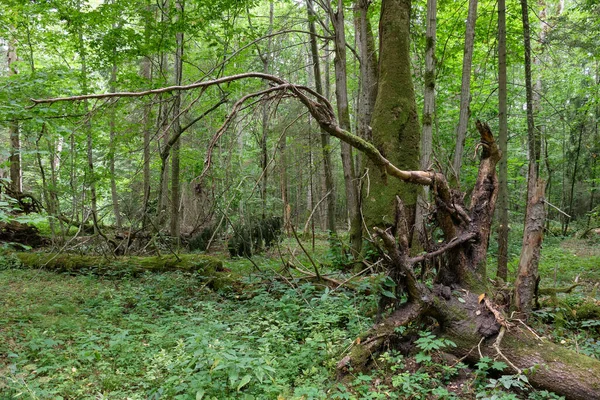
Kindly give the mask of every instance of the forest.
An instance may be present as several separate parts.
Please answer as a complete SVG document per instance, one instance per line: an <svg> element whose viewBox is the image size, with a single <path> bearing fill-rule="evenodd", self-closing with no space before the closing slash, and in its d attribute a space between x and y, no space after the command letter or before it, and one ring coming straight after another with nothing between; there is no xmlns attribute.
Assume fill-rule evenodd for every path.
<svg viewBox="0 0 600 400"><path fill-rule="evenodd" d="M0 399L600 399L600 164L600 5L594 0L70 0L3 0L0 4L0 284Z"/></svg>

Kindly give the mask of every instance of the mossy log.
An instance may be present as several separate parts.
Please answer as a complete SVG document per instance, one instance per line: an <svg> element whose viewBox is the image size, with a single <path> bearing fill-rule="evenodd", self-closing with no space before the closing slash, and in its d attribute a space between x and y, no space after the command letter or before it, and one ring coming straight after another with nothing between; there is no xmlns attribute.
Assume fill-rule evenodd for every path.
<svg viewBox="0 0 600 400"><path fill-rule="evenodd" d="M454 342L458 347L450 347L445 350L472 363L479 361L480 354L506 362L510 365L503 373L508 374L525 373L529 381L534 387L551 391L572 400L600 400L600 361L556 344L545 338L540 338L530 331L528 327L519 321L503 321L499 323L496 317L486 306L484 302L479 302L478 294L461 291L451 291L437 285L432 291L426 305L413 303L408 303L393 313L381 323L374 325L369 332L361 336L359 343L355 344L349 355L342 359L338 365L338 371L343 377L351 367L355 373L368 367L377 354L403 339L395 332L397 327L406 325L425 317L434 317L440 324L440 335ZM502 324L510 326L497 343Z"/></svg>
<svg viewBox="0 0 600 400"><path fill-rule="evenodd" d="M176 271L195 272L210 279L213 287L218 288L231 284L234 280L229 272L224 268L222 260L207 255L184 254L176 256L172 255L157 257L145 257L131 256L114 258L63 253L33 253L17 252L16 255L24 267L44 269L59 272L88 272L109 275L136 274L149 271L156 272Z"/></svg>

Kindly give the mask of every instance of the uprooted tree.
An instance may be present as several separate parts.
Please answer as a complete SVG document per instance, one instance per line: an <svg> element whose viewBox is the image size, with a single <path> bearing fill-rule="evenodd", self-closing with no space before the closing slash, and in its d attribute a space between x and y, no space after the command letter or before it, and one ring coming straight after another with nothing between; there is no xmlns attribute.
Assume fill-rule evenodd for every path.
<svg viewBox="0 0 600 400"><path fill-rule="evenodd" d="M396 328L426 320L435 320L439 328L439 333L458 345L451 352L474 362L481 354L501 358L518 374L527 372L529 380L536 387L547 389L571 399L600 399L600 361L577 353L539 337L525 323L536 286L529 278L517 282L516 296L503 292L489 281L486 272L486 258L492 220L498 192L496 165L502 156L488 126L479 122L481 158L477 179L469 201L465 205L464 194L450 188L444 174L432 171L405 171L395 167L373 144L339 127L333 108L326 98L310 88L292 84L276 76L251 72L183 86L175 86L141 92L110 93L39 100L33 100L34 104L118 97L135 97L167 92L202 88L242 79L257 78L270 82L269 88L243 96L234 104L228 117L209 143L204 170L199 179L205 175L211 164L211 151L246 101L251 99L278 100L283 97L294 97L303 103L322 129L364 153L381 173L410 184L428 186L433 196L433 218L443 237L443 241L434 251L414 257L409 254L409 232L402 202L396 199L396 217L393 225L387 229L375 229L383 244L385 261L398 288L403 288L406 300L380 323L376 325L355 344L350 354L340 361L338 367L341 375L351 368L356 371L368 366L373 356L400 339ZM541 231L536 224L539 220L539 212L528 212L525 246L535 257L541 243ZM432 286L427 286L416 277L415 266L434 257L441 260ZM531 196L529 207L543 207L541 196ZM514 308L518 311L519 319L509 318ZM509 299L519 299L517 304Z"/></svg>

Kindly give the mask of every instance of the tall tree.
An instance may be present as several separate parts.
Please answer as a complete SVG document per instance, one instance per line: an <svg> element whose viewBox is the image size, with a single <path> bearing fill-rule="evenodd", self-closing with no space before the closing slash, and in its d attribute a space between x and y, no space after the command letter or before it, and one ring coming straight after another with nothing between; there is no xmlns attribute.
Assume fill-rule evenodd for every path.
<svg viewBox="0 0 600 400"><path fill-rule="evenodd" d="M420 166L421 170L426 170L430 169L433 146L433 123L435 108L435 89L436 59L435 55L436 43L437 0L427 0L427 17L426 38L425 61L424 103L422 123L421 152ZM424 220L425 204L429 199L429 187L424 187L417 204L416 219L416 228L420 235L423 236L424 230ZM425 239L421 241L425 244Z"/></svg>
<svg viewBox="0 0 600 400"><path fill-rule="evenodd" d="M355 16L354 20L358 52L360 57L360 71L359 82L360 86L359 98L357 104L357 131L359 136L369 140L371 139L371 125L373 110L375 105L377 94L378 70L378 60L372 28L370 20L368 16L370 0L357 0L355 3ZM356 170L361 170L359 165Z"/></svg>
<svg viewBox="0 0 600 400"><path fill-rule="evenodd" d="M377 97L372 120L372 141L378 150L395 165L402 169L414 170L419 168L420 131L410 64L409 28L411 4L411 0L382 0L379 27L379 71ZM363 201L363 211L367 226L394 226L395 208L394 204L396 196L400 196L408 209L408 219L411 229L414 223L415 206L419 189L415 186L394 180L389 180L384 172L372 162L368 162L370 184Z"/></svg>
<svg viewBox="0 0 600 400"><path fill-rule="evenodd" d="M332 168L331 155L330 135L325 130L321 130L321 143L323 158L323 166L325 178L326 202L327 213L326 218L326 226L331 235L336 235L335 216L335 191ZM321 78L321 72L319 55L316 37L316 29L315 24L316 16L312 0L306 0L310 36L309 41L314 73L315 87L318 94L325 95Z"/></svg>
<svg viewBox="0 0 600 400"><path fill-rule="evenodd" d="M344 6L342 0L338 0L337 5L337 10L334 12L330 9L331 20L334 28L335 42L335 56L334 63L336 83L336 99L339 123L341 128L350 131L350 109L348 98L347 72L346 67L347 62L346 49ZM362 219L359 206L359 192L356 179L356 175L351 145L345 142L341 142L341 155L344 178L346 193L346 201L348 216L350 223L350 245L352 254L355 259L360 255L362 244Z"/></svg>
<svg viewBox="0 0 600 400"><path fill-rule="evenodd" d="M10 158L9 156L10 170L11 190L16 194L22 192L21 155L19 120L11 120L9 124L10 148ZM18 61L16 48L14 40L10 39L8 44L7 53L7 63L9 71L9 77L18 74L16 63Z"/></svg>
<svg viewBox="0 0 600 400"><path fill-rule="evenodd" d="M180 173L180 147L181 125L180 121L181 99L181 93L177 91L174 98L173 111L173 121L172 126L174 142L171 151L171 200L170 231L172 237L180 237L180 206L181 196ZM184 38L183 28L184 24L184 0L175 0L175 6L176 10L175 15L175 22L177 27L176 38L176 45L174 69L174 83L179 86L182 82L183 66Z"/></svg>
<svg viewBox="0 0 600 400"><path fill-rule="evenodd" d="M116 125L117 113L116 102L113 103L109 125L109 138L110 142L109 147L109 164L111 193L111 197L114 217L115 217L115 224L118 229L121 229L122 225L122 221L119 204L119 200L116 181L117 179L115 171L116 141ZM109 91L112 93L116 93L117 70L118 72L116 43L115 43L112 54L113 59L109 87ZM118 29L118 25L113 25L113 29Z"/></svg>
<svg viewBox="0 0 600 400"><path fill-rule="evenodd" d="M470 89L470 84L474 45L475 37L475 28L477 17L477 12L478 0L469 0L468 15L466 23L461 85L459 121L456 130L456 143L452 167L454 176L456 180L456 185L460 185L460 171L462 164L463 151L465 142L469 117L471 96Z"/></svg>
<svg viewBox="0 0 600 400"><path fill-rule="evenodd" d="M533 300L539 278L538 273L538 266L543 236L543 232L546 215L546 210L544 204L544 193L545 185L543 181L538 181L538 166L536 160L536 139L533 109L533 97L532 82L530 29L527 0L521 0L521 5L523 28L524 48L527 120L527 136L529 160L527 187L527 205L522 247L515 284L515 308L526 318L533 307Z"/></svg>
<svg viewBox="0 0 600 400"><path fill-rule="evenodd" d="M499 148L502 153L502 157L499 162L499 181L498 208L497 212L498 218L498 235L497 239L498 243L497 277L505 281L507 277L508 253L508 188L507 181L508 177L507 164L507 159L508 155L507 151L508 133L507 110L507 73L506 50L506 11L505 0L498 0L498 84L499 118Z"/></svg>

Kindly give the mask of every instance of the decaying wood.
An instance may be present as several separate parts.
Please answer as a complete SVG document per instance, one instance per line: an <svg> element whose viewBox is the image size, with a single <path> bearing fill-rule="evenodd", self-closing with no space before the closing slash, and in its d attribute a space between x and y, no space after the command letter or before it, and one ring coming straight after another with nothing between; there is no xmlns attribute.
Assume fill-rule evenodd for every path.
<svg viewBox="0 0 600 400"><path fill-rule="evenodd" d="M175 256L149 257L121 257L116 259L112 258L64 253L31 253L19 252L15 253L24 267L45 269L60 272L74 272L85 271L102 274L118 272L128 272L132 273L149 272L181 271L205 273L217 273L225 271L222 260L214 257L202 255L180 255L178 260Z"/></svg>

